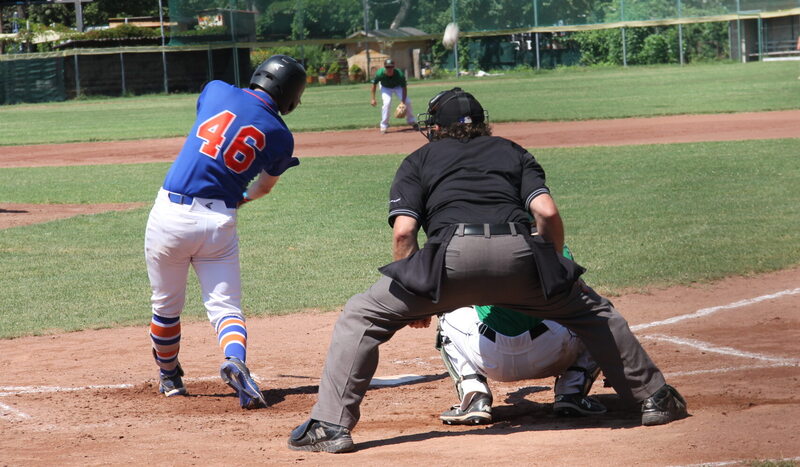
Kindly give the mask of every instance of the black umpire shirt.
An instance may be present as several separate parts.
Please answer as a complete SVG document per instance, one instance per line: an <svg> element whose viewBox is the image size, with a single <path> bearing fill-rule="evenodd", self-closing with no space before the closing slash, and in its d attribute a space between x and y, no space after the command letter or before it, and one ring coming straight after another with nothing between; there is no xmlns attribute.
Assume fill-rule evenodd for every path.
<svg viewBox="0 0 800 467"><path fill-rule="evenodd" d="M492 136L482 136L466 141L447 138L429 143L407 156L397 171L390 191L389 212L389 222L392 226L397 215L403 215L416 218L430 240L443 228L457 223L530 223L528 207L534 197L550 191L545 184L545 173L533 156L518 144L504 138Z"/></svg>
<svg viewBox="0 0 800 467"><path fill-rule="evenodd" d="M545 183L544 171L531 154L514 142L500 137L484 136L465 141L447 138L427 144L408 156L398 169L390 191L389 222L391 226L398 215L414 217L419 223L429 238L424 247L409 256L379 268L380 272L394 280L409 292L438 301L444 264L445 251L458 223L480 223L495 224L512 222L529 224L528 206L536 196L550 192ZM550 264L559 272L558 260L550 243ZM562 287L563 282L560 278L555 287ZM531 235L526 237L533 248Z"/></svg>

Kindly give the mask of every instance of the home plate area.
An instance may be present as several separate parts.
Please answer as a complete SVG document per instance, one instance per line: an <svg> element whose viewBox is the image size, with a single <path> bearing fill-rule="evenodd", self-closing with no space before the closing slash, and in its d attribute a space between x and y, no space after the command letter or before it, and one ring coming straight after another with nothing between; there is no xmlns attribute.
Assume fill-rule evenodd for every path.
<svg viewBox="0 0 800 467"><path fill-rule="evenodd" d="M355 463L396 465L417 462L443 463L453 459L491 464L517 458L524 446L534 446L538 457L530 465L733 465L755 459L793 459L800 456L796 417L800 410L800 288L794 288L798 270L774 274L783 280L740 278L713 285L664 289L645 294L616 297L613 301L666 377L688 400L690 417L661 427L640 427L637 409L622 402L600 377L591 392L610 409L604 416L563 420L552 413L553 378L507 383L490 382L494 395L494 424L480 427L443 425L437 416L457 401L453 385L434 346L434 328L401 330L381 348L381 362L362 406L362 419L352 433L358 450L349 456ZM249 364L271 407L252 411L241 410L231 389L218 376L219 355L207 323L193 322L185 324L181 355L189 396L165 398L157 393L157 383L143 327L100 330L5 340L6 358L0 365L0 422L5 436L0 438L1 465L88 465L148 462L157 464L292 463L308 460L313 465L335 464L339 456L289 451L284 444L290 430L306 419L314 401L336 313L308 313L248 320ZM164 459L155 447L167 443L182 454L180 459ZM573 447L578 438L582 449Z"/></svg>

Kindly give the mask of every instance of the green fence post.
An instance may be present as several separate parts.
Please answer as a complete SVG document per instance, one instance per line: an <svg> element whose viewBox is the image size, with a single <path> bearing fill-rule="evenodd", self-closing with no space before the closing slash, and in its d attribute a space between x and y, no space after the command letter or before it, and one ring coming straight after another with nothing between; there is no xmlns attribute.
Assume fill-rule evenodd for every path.
<svg viewBox="0 0 800 467"><path fill-rule="evenodd" d="M740 0L736 0L736 5L737 21L736 19L737 27L737 53L741 62L743 63L747 61L743 50L742 29L740 15L741 8L740 7Z"/></svg>
<svg viewBox="0 0 800 467"><path fill-rule="evenodd" d="M124 55L121 51L119 54L120 59L121 71L121 78L122 96L125 96L126 92L125 70L124 57Z"/></svg>
<svg viewBox="0 0 800 467"><path fill-rule="evenodd" d="M78 53L74 53L73 58L74 56L75 79L75 83L76 99L80 97L80 84L79 65L79 61L78 59L79 55Z"/></svg>
<svg viewBox="0 0 800 467"><path fill-rule="evenodd" d="M763 31L762 18L760 13L757 20L758 38L758 47L759 61L763 61Z"/></svg>
<svg viewBox="0 0 800 467"><path fill-rule="evenodd" d="M539 36L539 32L535 32L535 41L536 63L536 69L539 70L540 68L540 59ZM533 0L534 22L534 27L538 28L539 23L538 22L538 0Z"/></svg>
<svg viewBox="0 0 800 467"><path fill-rule="evenodd" d="M684 65L683 43L682 30L682 24L679 23L678 26L679 53L679 57L680 65ZM678 19L680 19L682 15L681 0L677 0L677 5Z"/></svg>
<svg viewBox="0 0 800 467"><path fill-rule="evenodd" d="M626 30L623 24L621 31L622 41L622 52L623 66L627 68L627 63L626 40ZM624 23L625 19L624 18L624 0L621 0L621 21Z"/></svg>
<svg viewBox="0 0 800 467"><path fill-rule="evenodd" d="M458 48L458 39L457 39L454 46L454 62L456 78L458 79L460 74L459 71ZM456 5L456 0L452 0L451 5L452 3L452 19L453 23L457 24Z"/></svg>
<svg viewBox="0 0 800 467"><path fill-rule="evenodd" d="M163 1L159 0L159 18L160 22L161 44L163 75L164 92L168 95L168 75L166 58L165 49L165 39L163 17L163 13L162 2Z"/></svg>

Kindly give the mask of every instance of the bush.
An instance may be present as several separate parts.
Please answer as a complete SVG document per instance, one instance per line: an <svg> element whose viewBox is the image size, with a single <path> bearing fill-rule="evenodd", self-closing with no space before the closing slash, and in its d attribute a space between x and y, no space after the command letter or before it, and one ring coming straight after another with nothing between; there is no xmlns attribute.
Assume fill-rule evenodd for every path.
<svg viewBox="0 0 800 467"><path fill-rule="evenodd" d="M111 39L136 38L147 38L160 37L160 30L139 27L127 24L124 24L117 27L106 29L88 31L82 34L77 34L73 39L80 40Z"/></svg>
<svg viewBox="0 0 800 467"><path fill-rule="evenodd" d="M673 62L670 51L671 47L667 37L661 34L654 34L648 36L644 39L642 49L637 55L637 63L642 64L660 64Z"/></svg>
<svg viewBox="0 0 800 467"><path fill-rule="evenodd" d="M668 27L632 28L625 29L627 64L655 64L679 62L680 53L677 25ZM683 26L683 36L684 58L686 62L697 61L726 60L729 54L727 23L721 22L691 24ZM607 29L573 33L572 38L579 46L581 55L580 63L584 65L619 65L623 64L622 33L621 29Z"/></svg>

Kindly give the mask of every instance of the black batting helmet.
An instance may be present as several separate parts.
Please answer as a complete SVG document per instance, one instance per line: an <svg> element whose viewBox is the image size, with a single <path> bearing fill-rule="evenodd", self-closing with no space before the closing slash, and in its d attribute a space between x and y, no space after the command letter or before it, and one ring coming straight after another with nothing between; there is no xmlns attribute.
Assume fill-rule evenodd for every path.
<svg viewBox="0 0 800 467"><path fill-rule="evenodd" d="M455 87L449 90L440 92L429 101L427 112L418 116L421 131L431 138L430 132L434 124L444 128L457 123L468 124L477 124L487 122L488 114L474 96L458 87Z"/></svg>
<svg viewBox="0 0 800 467"><path fill-rule="evenodd" d="M284 55L273 55L258 66L250 80L250 88L258 87L270 94L277 104L281 114L286 115L293 111L300 103L301 96L304 91L306 83L306 72L302 64L291 57Z"/></svg>

